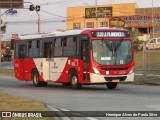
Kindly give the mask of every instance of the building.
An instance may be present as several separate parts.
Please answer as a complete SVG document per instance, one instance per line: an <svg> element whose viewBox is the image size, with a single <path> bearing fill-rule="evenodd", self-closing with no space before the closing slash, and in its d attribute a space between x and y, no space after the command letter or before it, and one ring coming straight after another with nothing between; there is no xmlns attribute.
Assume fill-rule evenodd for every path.
<svg viewBox="0 0 160 120"><path fill-rule="evenodd" d="M109 25L109 17L114 16L122 16L135 15L135 9L139 7L138 6L136 3L128 3L124 4L114 4L98 5L97 7L95 6L90 6L68 7L67 10L67 16L66 25L67 29L72 29L89 28L104 27L108 27ZM97 19L96 16L96 12L97 14ZM97 8L97 13L96 11Z"/></svg>
<svg viewBox="0 0 160 120"><path fill-rule="evenodd" d="M67 13L66 28L69 29L76 29L87 28L106 27L112 26L120 27L118 26L123 27L131 29L134 28L135 32L136 30L139 36L139 40L143 40L144 41L150 39L148 38L156 37L160 37L160 12L160 8L139 8L137 4L135 3L126 3L124 4L109 4L94 6L90 6L68 7L67 9ZM154 22L154 23L152 22L153 20Z"/></svg>

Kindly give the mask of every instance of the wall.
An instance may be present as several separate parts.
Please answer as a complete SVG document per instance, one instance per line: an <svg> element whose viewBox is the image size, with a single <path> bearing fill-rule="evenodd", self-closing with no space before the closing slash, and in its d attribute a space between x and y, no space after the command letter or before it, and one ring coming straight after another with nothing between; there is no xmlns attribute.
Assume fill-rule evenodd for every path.
<svg viewBox="0 0 160 120"><path fill-rule="evenodd" d="M96 27L96 18L86 18L85 20L85 8L93 8L96 6L78 6L74 7L68 7L67 9L67 13L66 28L69 29L73 29L73 23L77 23L75 22L81 23L81 28L87 27L86 26L86 22L94 22L94 26ZM135 15L135 9L139 7L138 6L136 3L129 3L125 4L113 4L99 5L96 7L112 7L112 16L120 16ZM100 22L105 22L105 20L106 18L106 21L109 21L109 17L105 18L104 16L104 18L98 18L98 27L100 26Z"/></svg>

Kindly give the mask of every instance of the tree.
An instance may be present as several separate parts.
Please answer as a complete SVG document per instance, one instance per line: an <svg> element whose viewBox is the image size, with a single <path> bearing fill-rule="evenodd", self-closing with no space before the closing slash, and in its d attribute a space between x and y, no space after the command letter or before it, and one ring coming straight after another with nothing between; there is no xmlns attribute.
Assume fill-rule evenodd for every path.
<svg viewBox="0 0 160 120"><path fill-rule="evenodd" d="M140 42L138 38L138 33L137 29L133 28L130 28L129 30L131 34L133 40L133 44L134 43L136 44Z"/></svg>

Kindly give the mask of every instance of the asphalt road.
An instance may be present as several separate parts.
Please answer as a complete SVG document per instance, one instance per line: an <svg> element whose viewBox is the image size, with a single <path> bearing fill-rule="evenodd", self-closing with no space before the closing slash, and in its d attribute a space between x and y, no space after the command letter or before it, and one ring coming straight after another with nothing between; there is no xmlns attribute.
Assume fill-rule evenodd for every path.
<svg viewBox="0 0 160 120"><path fill-rule="evenodd" d="M43 87L34 87L31 82L25 82L19 81L12 77L1 76L0 79L0 91L2 92L35 100L42 102L46 104L62 110L81 111L160 111L160 87L158 86L142 85L120 84L118 85L117 89L113 90L111 90L107 89L105 85L83 86L84 87L80 90L73 90L69 87L64 87L60 84L52 84L52 83L47 87L41 88Z"/></svg>
<svg viewBox="0 0 160 120"><path fill-rule="evenodd" d="M17 81L14 77L0 76L0 92L7 93L14 95L23 97L42 102L55 110L66 111L70 110L71 111L160 111L160 86L144 85L120 84L118 85L117 89L113 90L109 90L105 85L90 85L83 86L81 90L73 90L69 87L64 87L60 84L57 84L49 83L48 87L34 87L31 82ZM95 120L99 119L120 120L128 120L132 119L137 120L157 120L160 118L154 117L124 117L126 118L120 117L121 118L109 117L104 118L96 117L89 117L85 119Z"/></svg>

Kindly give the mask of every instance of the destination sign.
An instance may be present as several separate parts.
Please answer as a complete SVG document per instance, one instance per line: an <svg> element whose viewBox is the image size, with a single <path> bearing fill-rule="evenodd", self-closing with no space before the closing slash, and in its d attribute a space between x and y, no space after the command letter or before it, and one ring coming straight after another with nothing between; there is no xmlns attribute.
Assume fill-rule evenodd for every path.
<svg viewBox="0 0 160 120"><path fill-rule="evenodd" d="M123 32L111 31L113 32L109 31L95 31L97 32L92 32L92 37L116 37L114 38L122 37L123 38L130 37L130 33L128 32Z"/></svg>

